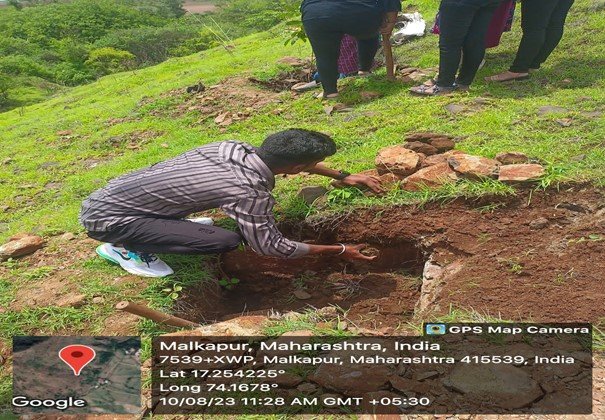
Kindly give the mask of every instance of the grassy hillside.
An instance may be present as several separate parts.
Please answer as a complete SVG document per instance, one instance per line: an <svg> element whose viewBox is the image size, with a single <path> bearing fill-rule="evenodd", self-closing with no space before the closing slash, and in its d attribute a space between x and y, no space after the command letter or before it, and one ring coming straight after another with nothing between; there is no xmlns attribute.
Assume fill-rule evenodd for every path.
<svg viewBox="0 0 605 420"><path fill-rule="evenodd" d="M286 35L280 28L235 41L234 48L218 48L135 71L107 76L91 84L75 88L48 101L0 115L0 241L22 230L48 236L63 232L82 233L76 218L81 200L114 177L170 157L204 143L233 138L259 144L268 133L294 126L324 131L334 136L341 151L328 161L332 166L353 171L371 168L377 149L401 142L407 132L431 130L463 137L457 148L490 157L501 151L516 150L546 161L548 172L543 187L564 180L589 180L600 186L605 185L605 28L605 1L578 0L572 11L563 41L542 70L527 81L495 86L483 83L483 77L505 69L514 54L520 35L517 18L513 32L504 35L502 46L488 52L487 60L469 94L434 98L415 98L406 91L413 84L385 82L383 69L370 78L345 80L341 101L355 109L351 112L327 115L322 102L308 94L296 97L287 92L276 94L279 101L251 111L250 117L223 127L191 105L191 96L173 91L202 81L208 87L235 75L269 79L285 69L276 60L287 55L310 57L309 44L283 45ZM48 252L56 252L57 260L31 265L25 260L4 262L0 274L0 308L20 300L19 290L58 276L65 281L62 286L87 296L103 296L103 303L75 308L47 304L0 310L0 338L16 334L97 333L103 331L105 321L113 312L113 305L124 297L147 300L157 307L168 307L173 303L163 288L203 281L197 257L171 257L166 260L178 269L177 275L167 280L136 281L95 257L91 249L69 260L72 270L66 269L63 259L70 251L67 245L54 242ZM438 65L437 36L430 35L396 49L399 65L431 68ZM293 198L299 186L329 182L315 177L297 177L278 181L277 193L281 215L300 216L310 211ZM354 198L344 206L412 202L430 198L430 194L395 191L380 199ZM460 185L455 190L441 191L439 195L511 193L509 188L494 182ZM432 22L438 1L423 0L415 3L428 21ZM1 399L7 399L10 384L6 372L0 386ZM370 100L362 98L361 91L379 92L380 97ZM556 113L539 113L541 106L561 107ZM148 333L155 327L143 322L140 331ZM452 103L460 106L455 114L444 108ZM333 211L342 209L343 203L333 203ZM220 110L238 105L226 102ZM115 281L121 276L129 281Z"/></svg>

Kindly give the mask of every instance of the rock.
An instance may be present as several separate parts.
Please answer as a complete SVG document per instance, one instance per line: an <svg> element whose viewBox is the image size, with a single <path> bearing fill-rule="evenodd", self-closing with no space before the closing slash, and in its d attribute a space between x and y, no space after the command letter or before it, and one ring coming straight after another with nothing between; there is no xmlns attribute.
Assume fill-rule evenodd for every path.
<svg viewBox="0 0 605 420"><path fill-rule="evenodd" d="M568 111L567 109L562 107L556 106L552 106L548 105L550 106L543 106L538 109L538 115L541 116L550 114L554 114L567 113Z"/></svg>
<svg viewBox="0 0 605 420"><path fill-rule="evenodd" d="M408 392L410 391L426 395L428 393L432 390L433 386L426 382L422 382L414 380L403 378L399 376L391 376L390 381L391 385L396 389L402 392Z"/></svg>
<svg viewBox="0 0 605 420"><path fill-rule="evenodd" d="M41 237L33 235L25 235L0 246L0 260L19 257L31 254L43 247L45 243Z"/></svg>
<svg viewBox="0 0 605 420"><path fill-rule="evenodd" d="M514 182L535 181L545 174L544 168L538 164L515 164L511 165L504 165L500 167L498 180L502 182Z"/></svg>
<svg viewBox="0 0 605 420"><path fill-rule="evenodd" d="M419 141L424 143L428 143L434 138L436 138L449 137L446 135L430 132L419 132L417 133L413 133L406 136L405 140L409 142L415 141Z"/></svg>
<svg viewBox="0 0 605 420"><path fill-rule="evenodd" d="M464 152L457 150L450 150L450 151L440 154L429 156L424 159L421 164L421 168L423 168L441 163L447 163L447 159L452 156L460 154L465 154Z"/></svg>
<svg viewBox="0 0 605 420"><path fill-rule="evenodd" d="M372 413L364 415L369 419L376 420L398 420L402 418L410 418L410 416L401 416L400 408L397 405L393 404L385 406L379 404L375 405L370 402L374 399L379 401L384 398L387 398L392 401L403 398L399 395L389 391L376 391L363 394L362 409L364 413ZM362 416L362 420L366 420Z"/></svg>
<svg viewBox="0 0 605 420"><path fill-rule="evenodd" d="M529 157L523 153L519 152L505 152L501 153L498 153L495 158L498 161L503 165L520 164L529 162Z"/></svg>
<svg viewBox="0 0 605 420"><path fill-rule="evenodd" d="M545 228L549 225L549 220L543 217L540 217L530 222L529 225L531 229L537 230Z"/></svg>
<svg viewBox="0 0 605 420"><path fill-rule="evenodd" d="M328 306L318 309L316 312L319 316L327 318L336 318L338 315L338 311L336 307L332 306Z"/></svg>
<svg viewBox="0 0 605 420"><path fill-rule="evenodd" d="M381 149L378 154L375 161L378 172L381 175L388 173L394 174L398 176L403 177L410 175L416 171L421 162L421 156L415 152L405 148L402 144Z"/></svg>
<svg viewBox="0 0 605 420"><path fill-rule="evenodd" d="M489 177L495 177L500 163L495 160L483 157L475 156L464 154L458 154L448 157L448 163L451 168L461 175L468 178L477 179Z"/></svg>
<svg viewBox="0 0 605 420"><path fill-rule="evenodd" d="M70 295L66 295L59 298L55 303L56 306L61 307L72 307L77 308L83 306L86 300L86 296L82 294Z"/></svg>
<svg viewBox="0 0 605 420"><path fill-rule="evenodd" d="M270 382L275 383L280 387L291 388L295 387L303 382L303 380L300 376L289 373L285 373L280 375L270 381Z"/></svg>
<svg viewBox="0 0 605 420"><path fill-rule="evenodd" d="M307 292L306 291L301 289L298 289L294 291L293 294L297 299L302 300L307 300L311 298L313 296Z"/></svg>
<svg viewBox="0 0 605 420"><path fill-rule="evenodd" d="M420 372L415 375L415 380L419 381L423 381L427 379L437 378L435 377L439 376L439 372L437 371L429 371L425 372Z"/></svg>
<svg viewBox="0 0 605 420"><path fill-rule="evenodd" d="M18 233L14 235L12 235L9 239L9 241L14 241L19 240L32 235L28 233Z"/></svg>
<svg viewBox="0 0 605 420"><path fill-rule="evenodd" d="M206 86L201 81L197 83L197 84L189 86L186 88L186 92L190 94L193 93L200 93L205 91L206 90Z"/></svg>
<svg viewBox="0 0 605 420"><path fill-rule="evenodd" d="M476 399L478 404L482 401L496 401L499 407L512 410L527 406L543 395L540 385L525 372L518 368L504 364L470 365L455 367L443 381L445 387L469 395Z"/></svg>
<svg viewBox="0 0 605 420"><path fill-rule="evenodd" d="M309 330L293 330L295 331L290 331L283 334L282 333L282 337L313 337L314 335L313 331Z"/></svg>
<svg viewBox="0 0 605 420"><path fill-rule="evenodd" d="M561 119L557 119L556 122L562 127L568 127L572 125L573 121L573 119L571 118L563 118Z"/></svg>
<svg viewBox="0 0 605 420"><path fill-rule="evenodd" d="M297 312L291 311L289 311L283 315L283 318L284 320L293 321L301 318L303 314Z"/></svg>
<svg viewBox="0 0 605 420"><path fill-rule="evenodd" d="M395 373L397 365L385 363L383 364L364 363L350 364L322 363L317 368L309 377L310 380L329 390L351 396L358 396L384 388L388 383L389 377ZM371 352L360 350L343 350L341 351L332 351L325 355L326 358L338 357L342 360L349 360L353 356L369 356ZM386 351L380 354L385 357L394 357L398 356L398 352L386 343L382 343ZM356 338L354 342L369 343L379 343L382 341L375 339Z"/></svg>
<svg viewBox="0 0 605 420"><path fill-rule="evenodd" d="M401 184L401 188L407 191L418 191L424 188L435 188L451 182L456 182L458 177L455 171L453 171L447 162L443 162L422 169L404 179Z"/></svg>
<svg viewBox="0 0 605 420"><path fill-rule="evenodd" d="M435 147L429 144L417 141L412 142L404 143L404 147L410 150L414 151L418 153L422 153L428 156L436 154L439 152Z"/></svg>
<svg viewBox="0 0 605 420"><path fill-rule="evenodd" d="M218 323L201 326L192 330L184 330L166 334L166 336L218 336L222 337L263 336L263 328L268 321L268 317L259 315L251 315L249 316L243 316Z"/></svg>
<svg viewBox="0 0 605 420"><path fill-rule="evenodd" d="M381 97L381 95L379 92L369 91L362 91L360 94L361 98L365 101L369 101Z"/></svg>
<svg viewBox="0 0 605 420"><path fill-rule="evenodd" d="M441 153L454 149L455 145L454 141L450 138L446 137L437 137L439 138L434 138L430 141L430 145L431 145L437 149L439 153Z"/></svg>
<svg viewBox="0 0 605 420"><path fill-rule="evenodd" d="M324 195L329 191L323 186L308 186L300 189L297 195L300 198L308 205L312 205L315 200Z"/></svg>
<svg viewBox="0 0 605 420"><path fill-rule="evenodd" d="M305 64L305 60L302 59L297 57L290 56L286 56L276 61L278 62L276 63L283 64L295 67L303 66Z"/></svg>
<svg viewBox="0 0 605 420"><path fill-rule="evenodd" d="M449 104L444 107L444 109L450 113L455 115L465 110L465 108L463 105L455 104Z"/></svg>
<svg viewBox="0 0 605 420"><path fill-rule="evenodd" d="M76 237L73 233L69 232L66 232L59 237L60 240L65 241L70 241L75 239Z"/></svg>
<svg viewBox="0 0 605 420"><path fill-rule="evenodd" d="M95 304L101 304L105 302L105 299L103 297L99 296L92 298L92 302Z"/></svg>
<svg viewBox="0 0 605 420"><path fill-rule="evenodd" d="M315 384L309 383L303 383L297 386L297 390L302 393L307 395L315 392L319 389L318 388Z"/></svg>

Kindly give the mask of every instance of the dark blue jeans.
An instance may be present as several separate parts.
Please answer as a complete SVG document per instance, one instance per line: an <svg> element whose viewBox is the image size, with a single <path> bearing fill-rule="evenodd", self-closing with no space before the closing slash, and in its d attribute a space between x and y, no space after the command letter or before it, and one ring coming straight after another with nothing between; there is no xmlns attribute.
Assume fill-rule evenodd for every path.
<svg viewBox="0 0 605 420"><path fill-rule="evenodd" d="M521 6L523 35L514 62L510 68L511 72L526 73L530 69L537 69L549 56L559 43L563 35L565 21L569 11L575 0L523 0Z"/></svg>
<svg viewBox="0 0 605 420"><path fill-rule="evenodd" d="M318 72L321 76L321 82L325 94L337 93L337 81L339 76L338 67L338 60L341 40L344 34L348 34L356 38L358 42L359 69L363 71L370 71L379 45L379 29L382 23L382 13L356 13L352 12L343 16L335 16L328 18L321 18L303 19L303 25L310 42L316 58Z"/></svg>
<svg viewBox="0 0 605 420"><path fill-rule="evenodd" d="M474 79L485 54L485 40L489 25L494 13L502 0L442 0L440 7L440 35L439 42L440 56L439 73L436 84L441 87L452 87L455 82L461 85L470 85Z"/></svg>

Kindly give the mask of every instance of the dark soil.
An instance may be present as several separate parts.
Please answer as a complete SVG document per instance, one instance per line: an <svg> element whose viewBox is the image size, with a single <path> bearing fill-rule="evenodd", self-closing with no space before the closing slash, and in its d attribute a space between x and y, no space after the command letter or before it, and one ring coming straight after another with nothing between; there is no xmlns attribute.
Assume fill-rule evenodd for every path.
<svg viewBox="0 0 605 420"><path fill-rule="evenodd" d="M284 231L299 239L313 238L320 243L340 242L367 243L380 251L380 259L371 263L347 263L336 258L284 260L237 252L225 255L222 264L223 275L241 280L232 290L224 290L221 297L209 303L200 295L184 295L182 316L197 319L228 319L245 313L266 314L272 310L282 312L304 308L337 305L346 310L351 321L370 328L396 327L412 317L420 291L422 266L430 254L437 264L444 265L455 260L462 260L462 269L448 277L432 309L437 313L446 313L450 307L472 310L482 314L512 320L564 322L580 321L601 322L605 319L605 257L605 191L575 184L559 191L540 192L525 190L512 197L489 197L473 201L457 200L446 205L431 204L422 208L408 207L362 210L340 217L282 226ZM301 289L312 296L302 300L294 296L294 292Z"/></svg>

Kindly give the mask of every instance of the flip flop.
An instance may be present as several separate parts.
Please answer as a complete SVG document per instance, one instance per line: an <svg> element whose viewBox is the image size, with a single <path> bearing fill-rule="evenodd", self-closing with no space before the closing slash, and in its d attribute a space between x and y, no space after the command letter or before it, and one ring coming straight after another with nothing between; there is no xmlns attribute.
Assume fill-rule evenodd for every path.
<svg viewBox="0 0 605 420"><path fill-rule="evenodd" d="M488 82L496 82L500 83L503 82L528 79L530 77L529 73L524 74L519 72L520 76L507 75L506 73L502 73L500 74L499 74L487 77L486 76L484 80Z"/></svg>

